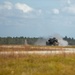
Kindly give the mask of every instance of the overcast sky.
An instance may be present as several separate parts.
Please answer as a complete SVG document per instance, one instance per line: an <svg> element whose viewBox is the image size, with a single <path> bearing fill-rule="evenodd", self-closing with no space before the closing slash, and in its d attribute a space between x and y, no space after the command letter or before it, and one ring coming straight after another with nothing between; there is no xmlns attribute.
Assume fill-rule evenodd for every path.
<svg viewBox="0 0 75 75"><path fill-rule="evenodd" d="M75 0L0 0L0 37L13 36L21 36L32 37L49 36L55 34L60 34L62 36L74 37L75 39Z"/></svg>

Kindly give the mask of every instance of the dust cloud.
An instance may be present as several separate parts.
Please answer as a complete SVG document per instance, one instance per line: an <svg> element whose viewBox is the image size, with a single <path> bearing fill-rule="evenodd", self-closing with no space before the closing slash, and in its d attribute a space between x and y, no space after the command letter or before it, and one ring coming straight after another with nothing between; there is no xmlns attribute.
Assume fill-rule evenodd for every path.
<svg viewBox="0 0 75 75"><path fill-rule="evenodd" d="M35 45L39 45L44 46L46 45L46 40L47 42L49 38L53 38L54 37L58 40L59 44L59 46L68 46L68 42L61 37L60 35L56 34L48 37L44 37L40 38L36 41Z"/></svg>

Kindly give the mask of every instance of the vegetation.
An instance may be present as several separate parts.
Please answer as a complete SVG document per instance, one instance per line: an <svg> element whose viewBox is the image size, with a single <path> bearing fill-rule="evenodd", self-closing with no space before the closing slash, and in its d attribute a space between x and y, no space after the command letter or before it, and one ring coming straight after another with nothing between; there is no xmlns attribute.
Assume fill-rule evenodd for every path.
<svg viewBox="0 0 75 75"><path fill-rule="evenodd" d="M35 38L31 38L27 37L29 38L23 37L0 37L0 44L3 45L11 45L9 44L14 45L24 45L25 44L25 40L27 40L27 43L32 45L36 42L38 38L33 37Z"/></svg>
<svg viewBox="0 0 75 75"><path fill-rule="evenodd" d="M70 38L69 36L69 39L66 35L63 39L69 42L67 43L70 45L75 45L75 39L74 38Z"/></svg>
<svg viewBox="0 0 75 75"><path fill-rule="evenodd" d="M33 45L37 40L41 38L42 39L41 37L36 37L38 38L34 37L33 38L27 37L0 37L0 45L24 45L25 44L25 40L27 40L27 43L31 45ZM69 36L69 39L66 35L63 39L67 41L68 41L69 45L75 45L75 39L74 38L70 38Z"/></svg>
<svg viewBox="0 0 75 75"><path fill-rule="evenodd" d="M72 54L67 55L61 54L63 55L0 55L0 75L75 75L75 56L74 54L70 55Z"/></svg>
<svg viewBox="0 0 75 75"><path fill-rule="evenodd" d="M0 52L10 52L14 53L14 51L20 51L18 52L27 51L57 51L55 50L60 51L69 50L67 49L71 50L69 49L74 50L75 48L75 46L63 46L65 47L61 46L42 46L28 45L0 45Z"/></svg>

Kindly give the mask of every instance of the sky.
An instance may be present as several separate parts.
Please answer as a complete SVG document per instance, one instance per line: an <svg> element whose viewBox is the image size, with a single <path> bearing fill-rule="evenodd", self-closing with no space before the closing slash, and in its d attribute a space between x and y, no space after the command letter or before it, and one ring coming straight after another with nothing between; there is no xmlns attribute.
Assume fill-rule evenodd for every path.
<svg viewBox="0 0 75 75"><path fill-rule="evenodd" d="M0 37L5 37L9 36L13 37L20 36L30 37L34 37L49 36L54 34L58 34L62 36L74 37L75 39L75 0L0 0Z"/></svg>

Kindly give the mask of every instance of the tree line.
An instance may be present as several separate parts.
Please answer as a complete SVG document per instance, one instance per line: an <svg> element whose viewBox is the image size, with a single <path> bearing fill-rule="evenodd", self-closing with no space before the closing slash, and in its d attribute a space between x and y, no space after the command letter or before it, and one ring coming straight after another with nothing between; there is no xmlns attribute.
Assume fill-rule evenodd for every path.
<svg viewBox="0 0 75 75"><path fill-rule="evenodd" d="M36 42L38 38L33 37L35 38L25 37L0 37L0 45L21 45L25 44L25 40L27 40L27 43L31 45L32 45Z"/></svg>
<svg viewBox="0 0 75 75"><path fill-rule="evenodd" d="M25 40L27 40L27 43L31 45L34 45L37 40L41 38L39 37L35 38L37 37L30 37L32 38L28 37L0 37L0 45L24 45L25 44ZM67 43L70 45L75 45L75 39L73 38L72 38L65 36L63 39L69 42Z"/></svg>
<svg viewBox="0 0 75 75"><path fill-rule="evenodd" d="M65 36L63 39L67 41L69 45L75 45L75 39L70 37Z"/></svg>

